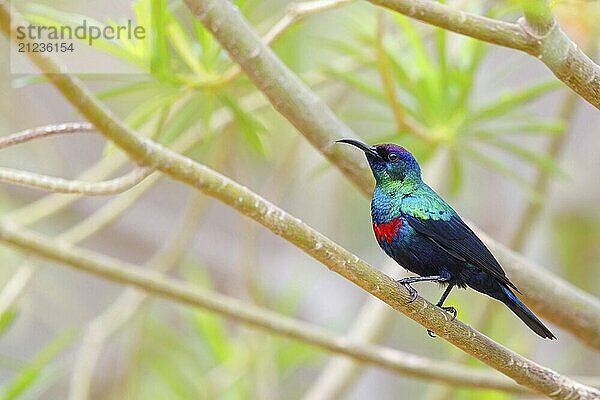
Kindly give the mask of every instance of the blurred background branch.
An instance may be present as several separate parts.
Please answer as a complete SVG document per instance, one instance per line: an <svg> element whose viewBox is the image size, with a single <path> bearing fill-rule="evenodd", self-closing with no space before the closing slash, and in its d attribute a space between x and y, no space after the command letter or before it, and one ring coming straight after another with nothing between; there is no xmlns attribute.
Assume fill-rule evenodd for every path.
<svg viewBox="0 0 600 400"><path fill-rule="evenodd" d="M77 357L70 383L69 399L76 400L83 400L89 398L96 365L104 347L105 342L139 312L139 308L143 306L148 299L147 294L136 289L128 288L102 313L87 325ZM204 201L197 195L182 215L180 225L166 241L163 247L156 252L146 264L146 268L164 273L175 267L180 262L185 249L194 235L196 226L188 221L198 221L204 209Z"/></svg>
<svg viewBox="0 0 600 400"><path fill-rule="evenodd" d="M10 135L4 136L0 138L0 149L19 144L43 137L54 135L67 134L85 132L94 132L95 130L92 124L85 122L68 122L56 125L50 125L29 129Z"/></svg>
<svg viewBox="0 0 600 400"><path fill-rule="evenodd" d="M61 193L78 194L92 196L111 195L123 192L130 189L142 181L153 172L151 168L137 168L125 175L121 177L101 182L87 182L75 180L71 180L43 175L9 168L2 167L0 170L0 181L13 184L27 186L34 188L56 193Z"/></svg>

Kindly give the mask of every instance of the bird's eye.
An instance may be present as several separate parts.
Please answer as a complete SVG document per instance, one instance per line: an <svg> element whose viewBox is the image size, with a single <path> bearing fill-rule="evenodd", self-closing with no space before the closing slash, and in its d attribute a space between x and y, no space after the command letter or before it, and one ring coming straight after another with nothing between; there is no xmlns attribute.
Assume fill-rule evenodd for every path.
<svg viewBox="0 0 600 400"><path fill-rule="evenodd" d="M390 153L388 156L388 160L392 162L397 161L398 159L398 155L394 153Z"/></svg>

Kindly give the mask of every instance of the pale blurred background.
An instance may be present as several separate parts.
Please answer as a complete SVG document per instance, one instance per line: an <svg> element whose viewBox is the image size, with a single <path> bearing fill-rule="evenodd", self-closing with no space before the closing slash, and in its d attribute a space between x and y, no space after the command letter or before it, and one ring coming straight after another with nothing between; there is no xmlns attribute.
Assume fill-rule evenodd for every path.
<svg viewBox="0 0 600 400"><path fill-rule="evenodd" d="M597 296L600 285L600 143L598 110L579 98L565 121L566 131L559 157L553 161L534 159L561 130L560 109L568 91L559 84L486 118L465 128L448 128L447 137L434 146L396 129L393 114L385 97L374 61L375 8L361 1L310 17L289 30L273 45L276 52L367 142L393 141L415 151L431 184L440 190L458 211L500 242L509 245L529 201L538 199L544 209L527 234L522 253L529 259ZM388 260L375 243L370 226L369 202L258 95L259 111L248 111L243 101L257 91L244 76L220 89L185 89L182 83L142 71L137 75L81 77L97 93L136 81L153 81L151 89L102 98L110 108L136 128L150 134L162 107L139 109L154 97L175 92L167 121L171 137L158 136L166 144L185 132L210 136L195 147L190 156L237 180L381 269ZM82 242L80 246L141 265L181 226L182 213L193 202L202 203L193 236L172 275L319 325L339 334L347 333L368 295L279 238L224 205L164 177L107 226ZM301 398L320 375L331 354L162 300L153 300L106 342L94 374L90 392L91 399L252 398ZM15 398L65 399L86 325L101 313L123 292L123 286L41 260L35 260L35 273L15 307L16 315L0 336L0 384L6 389L45 348L57 347ZM514 350L566 375L599 375L599 354L553 325L558 342L541 341L506 309L494 307L490 325L476 326L478 312L488 301L475 292L456 290L447 302L458 307L460 319ZM465 72L465 60L472 52L473 42L448 33L448 63L474 79L467 107L449 116L473 113L481 106L555 78L538 60L514 51L488 45L473 73ZM82 119L51 85L11 72L7 61L0 63L0 135L33 127ZM80 134L42 140L0 151L0 165L72 179L98 162L117 153L97 134ZM432 383L367 366L345 393L345 399L430 398ZM383 334L383 345L435 359L455 358L458 351L441 339L429 339L423 327L397 313ZM558 2L555 11L568 34L583 47L593 48L593 27L600 13L600 2ZM123 195L80 199L64 210L34 223L31 228L54 237ZM386 11L384 44L396 57L412 78L433 79L423 72L400 21ZM62 0L38 2L58 11L82 14L100 20L135 16L127 2L79 2ZM285 14L288 1L250 0L241 9L261 34ZM447 126L427 112L427 96L410 93L395 76L397 97L414 112L414 119L430 133ZM41 191L0 183L0 209L4 217L48 194ZM513 21L518 17L514 4L497 1L456 1L456 7ZM24 259L21 254L2 245L0 283L8 282ZM494 131L496 126L514 127L497 136L532 154L524 157L486 141L476 133ZM431 71L439 69L431 27L407 21L430 54ZM504 399L520 397L487 391L453 389L446 399ZM169 11L189 33L192 21L182 2L169 2ZM551 169L548 193L534 193L531 187L538 170ZM235 121L216 130L212 121L220 108L229 108ZM441 294L437 285L419 285L419 293L433 302ZM181 56L171 48L170 69L185 70ZM546 123L539 131L520 133L515 127L527 123ZM222 54L219 63L207 66L221 73L231 66ZM469 155L466 146L495 160L496 165ZM332 64L347 58L352 68L333 71ZM12 1L20 11L35 10L29 1ZM8 55L8 39L0 37L0 54ZM129 166L120 168L112 177L127 172ZM185 96L196 96L195 103L186 103Z"/></svg>

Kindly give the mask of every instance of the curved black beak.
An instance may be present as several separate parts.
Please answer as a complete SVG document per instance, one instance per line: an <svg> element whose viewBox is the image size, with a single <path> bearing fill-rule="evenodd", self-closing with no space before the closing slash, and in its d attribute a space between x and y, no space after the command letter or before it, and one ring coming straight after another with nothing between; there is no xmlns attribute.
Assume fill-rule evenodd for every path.
<svg viewBox="0 0 600 400"><path fill-rule="evenodd" d="M371 155L378 158L382 158L381 157L377 152L375 148L368 145L360 141L353 139L349 139L343 138L345 139L336 140L336 143L344 143L349 144L358 148L364 151L366 155Z"/></svg>

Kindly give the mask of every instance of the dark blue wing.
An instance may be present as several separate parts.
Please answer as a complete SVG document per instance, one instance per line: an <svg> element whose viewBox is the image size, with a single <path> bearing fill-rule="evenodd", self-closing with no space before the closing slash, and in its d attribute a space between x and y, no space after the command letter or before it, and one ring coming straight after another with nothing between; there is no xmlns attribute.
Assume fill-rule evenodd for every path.
<svg viewBox="0 0 600 400"><path fill-rule="evenodd" d="M464 222L456 213L446 220L433 218L423 219L408 213L403 213L403 215L413 229L427 237L452 256L462 261L465 261L475 266L488 273L495 278L518 291L518 290L509 280L506 276L504 271L490 251L476 235Z"/></svg>

